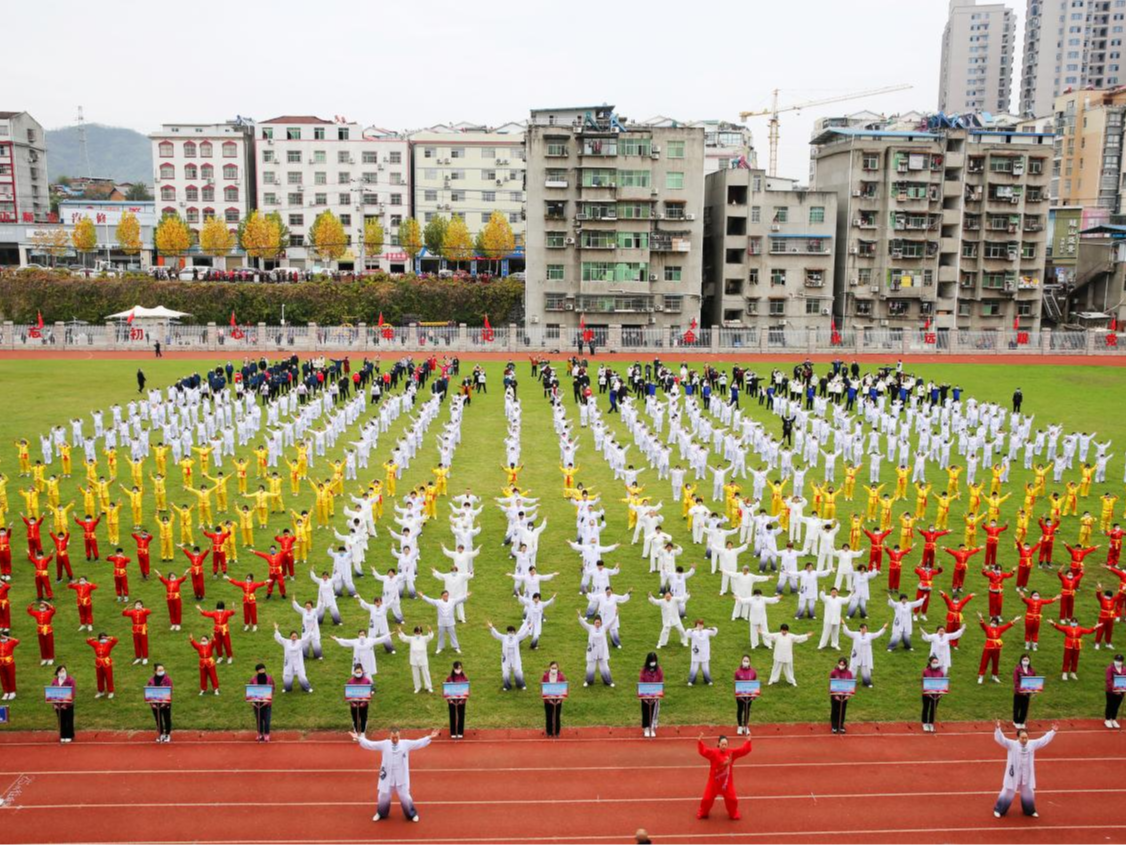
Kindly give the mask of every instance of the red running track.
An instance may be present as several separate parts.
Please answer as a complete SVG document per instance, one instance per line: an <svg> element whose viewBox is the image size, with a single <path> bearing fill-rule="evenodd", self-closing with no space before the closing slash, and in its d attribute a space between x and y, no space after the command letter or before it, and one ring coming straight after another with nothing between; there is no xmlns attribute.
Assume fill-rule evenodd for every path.
<svg viewBox="0 0 1126 845"><path fill-rule="evenodd" d="M832 736L823 725L765 726L756 732L752 754L735 766L743 819L733 823L718 804L708 821L696 821L695 812L707 770L691 738L675 733L651 740L614 731L580 730L553 742L522 733L482 732L456 744L442 737L412 757L412 788L422 820L417 825L404 821L395 803L389 819L373 824L377 756L338 738L276 738L267 746L237 734L177 736L171 745L155 745L150 737L104 734L63 747L43 734L6 734L0 743L0 842L207 843L446 842L450 843L569 842L628 842L641 826L658 842L1126 842L1126 737L1095 722L1070 722L1038 759L1038 820L1021 816L1018 802L1006 819L995 820L990 812L1002 778L1004 759L986 724L950 724L932 736L907 725L860 725L847 736Z"/></svg>

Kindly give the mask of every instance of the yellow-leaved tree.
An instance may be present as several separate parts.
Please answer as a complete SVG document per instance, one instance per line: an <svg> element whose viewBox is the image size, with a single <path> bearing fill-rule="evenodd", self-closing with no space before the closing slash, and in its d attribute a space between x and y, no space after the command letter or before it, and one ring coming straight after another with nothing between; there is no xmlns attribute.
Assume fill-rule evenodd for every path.
<svg viewBox="0 0 1126 845"><path fill-rule="evenodd" d="M339 259L344 253L348 246L346 233L339 219L333 212L327 210L318 215L309 233L310 245L314 254L323 261L333 261Z"/></svg>
<svg viewBox="0 0 1126 845"><path fill-rule="evenodd" d="M416 218L408 217L400 223L398 236L400 247L409 257L413 271L415 260L423 247L422 231Z"/></svg>
<svg viewBox="0 0 1126 845"><path fill-rule="evenodd" d="M173 213L164 216L158 225L154 235L154 240L158 253L165 256L181 256L187 253L192 245L192 232L178 214Z"/></svg>
<svg viewBox="0 0 1126 845"><path fill-rule="evenodd" d="M462 216L453 214L448 224L443 241L442 254L448 260L459 263L473 257L474 251L472 237Z"/></svg>
<svg viewBox="0 0 1126 845"><path fill-rule="evenodd" d="M35 252L47 255L52 266L57 259L66 254L71 244L71 239L67 232L61 228L38 230L29 238L29 242L33 247Z"/></svg>
<svg viewBox="0 0 1126 845"><path fill-rule="evenodd" d="M136 255L141 251L142 245L140 229L140 225L136 215L129 211L124 211L115 230L115 235L119 250L128 255Z"/></svg>
<svg viewBox="0 0 1126 845"><path fill-rule="evenodd" d="M383 226L378 218L374 217L365 220L363 234L364 243L365 263L373 258L377 267L383 248L385 236Z"/></svg>
<svg viewBox="0 0 1126 845"><path fill-rule="evenodd" d="M249 257L256 259L272 259L278 257L284 248L281 239L281 228L277 220L269 215L262 215L256 210L250 213L240 224L239 241L242 247Z"/></svg>
<svg viewBox="0 0 1126 845"><path fill-rule="evenodd" d="M94 223L88 216L83 216L74 227L71 237L74 248L83 255L97 251L97 235Z"/></svg>
<svg viewBox="0 0 1126 845"><path fill-rule="evenodd" d="M204 253L213 257L226 256L236 244L236 235L227 228L225 221L217 216L211 216L205 222L200 232L200 246Z"/></svg>
<svg viewBox="0 0 1126 845"><path fill-rule="evenodd" d="M482 241L485 257L496 263L506 256L512 253L515 248L515 236L506 216L498 211L494 211L482 232Z"/></svg>

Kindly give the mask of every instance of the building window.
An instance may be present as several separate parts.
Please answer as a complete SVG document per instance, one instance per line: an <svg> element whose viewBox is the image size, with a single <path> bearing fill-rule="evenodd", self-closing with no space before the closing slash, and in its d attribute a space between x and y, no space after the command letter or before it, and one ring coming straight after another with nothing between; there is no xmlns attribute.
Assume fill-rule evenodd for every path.
<svg viewBox="0 0 1126 845"><path fill-rule="evenodd" d="M879 169L879 155L872 153L864 153L862 160L862 169L866 171L874 171Z"/></svg>
<svg viewBox="0 0 1126 845"><path fill-rule="evenodd" d="M223 166L223 178L226 180L238 180L238 166L229 164Z"/></svg>
<svg viewBox="0 0 1126 845"><path fill-rule="evenodd" d="M685 158L685 141L670 141L666 143L666 150L668 158L673 159L681 159Z"/></svg>
<svg viewBox="0 0 1126 845"><path fill-rule="evenodd" d="M292 206L297 206L299 207L303 205L303 194L299 193L287 193L287 205Z"/></svg>
<svg viewBox="0 0 1126 845"><path fill-rule="evenodd" d="M237 144L233 142L229 141L222 144L222 156L225 158L237 158Z"/></svg>
<svg viewBox="0 0 1126 845"><path fill-rule="evenodd" d="M816 315L820 314L821 308L821 301L817 299L807 299L805 305L805 315Z"/></svg>
<svg viewBox="0 0 1126 845"><path fill-rule="evenodd" d="M825 220L825 207L810 206L809 223L823 223Z"/></svg>
<svg viewBox="0 0 1126 845"><path fill-rule="evenodd" d="M773 223L784 223L788 221L788 207L783 206L779 207L777 205L774 209L774 214L772 220Z"/></svg>
<svg viewBox="0 0 1126 845"><path fill-rule="evenodd" d="M761 207L757 206L753 206L751 210L751 222L756 223L761 222Z"/></svg>
<svg viewBox="0 0 1126 845"><path fill-rule="evenodd" d="M521 214L518 212L510 212L508 215L508 220L510 224L519 224L521 221Z"/></svg>
<svg viewBox="0 0 1126 845"><path fill-rule="evenodd" d="M169 158L174 156L174 147L172 143L168 141L164 141L159 144L158 148L159 156L163 158Z"/></svg>
<svg viewBox="0 0 1126 845"><path fill-rule="evenodd" d="M784 316L786 312L785 309L786 301L782 299L771 299L769 302L769 316Z"/></svg>
<svg viewBox="0 0 1126 845"><path fill-rule="evenodd" d="M184 144L183 151L184 158L194 158L197 154L197 145L193 142L189 141Z"/></svg>
<svg viewBox="0 0 1126 845"><path fill-rule="evenodd" d="M230 224L238 224L240 217L239 212L237 208L228 208L225 212L225 221Z"/></svg>
<svg viewBox="0 0 1126 845"><path fill-rule="evenodd" d="M650 187L650 171L644 170L622 170L617 172L618 185L622 187ZM614 170L603 171L609 175L609 182L613 185L614 175ZM586 186L586 175L588 171L584 171L584 186Z"/></svg>
<svg viewBox="0 0 1126 845"><path fill-rule="evenodd" d="M200 169L200 177L208 182L213 181L214 175L214 170L213 166L209 164L205 164Z"/></svg>
<svg viewBox="0 0 1126 845"><path fill-rule="evenodd" d="M786 283L786 269L774 268L771 271L771 275L770 282L773 287L777 285L784 286Z"/></svg>
<svg viewBox="0 0 1126 845"><path fill-rule="evenodd" d="M302 184L302 174L300 171L288 171L286 175L287 177L287 184L293 185Z"/></svg>
<svg viewBox="0 0 1126 845"><path fill-rule="evenodd" d="M199 210L193 207L187 209L185 216L186 222L190 224L199 222Z"/></svg>
<svg viewBox="0 0 1126 845"><path fill-rule="evenodd" d="M175 170L173 164L162 164L159 171L161 179L175 179Z"/></svg>
<svg viewBox="0 0 1126 845"><path fill-rule="evenodd" d="M239 198L239 191L237 187L233 186L227 186L224 190L224 201L237 202Z"/></svg>
<svg viewBox="0 0 1126 845"><path fill-rule="evenodd" d="M184 169L184 178L188 180L194 180L198 178L198 168L193 164L187 164Z"/></svg>
<svg viewBox="0 0 1126 845"><path fill-rule="evenodd" d="M424 202L437 202L438 196L437 190L424 190Z"/></svg>
<svg viewBox="0 0 1126 845"><path fill-rule="evenodd" d="M327 205L327 193L314 193L314 205L321 206Z"/></svg>
<svg viewBox="0 0 1126 845"><path fill-rule="evenodd" d="M263 205L277 205L278 203L277 197L276 193L265 193L263 196Z"/></svg>
<svg viewBox="0 0 1126 845"><path fill-rule="evenodd" d="M300 150L287 150L287 163L301 163L302 159L302 155Z"/></svg>
<svg viewBox="0 0 1126 845"><path fill-rule="evenodd" d="M674 172L670 171L666 173L666 188L672 190L679 190L684 188L684 172Z"/></svg>
<svg viewBox="0 0 1126 845"><path fill-rule="evenodd" d="M185 190L185 201L199 201L199 189L195 186L188 186Z"/></svg>
<svg viewBox="0 0 1126 845"><path fill-rule="evenodd" d="M324 150L315 150L313 154L313 164L325 164L327 160L326 153Z"/></svg>
<svg viewBox="0 0 1126 845"><path fill-rule="evenodd" d="M361 155L361 160L362 164L377 164L377 153L374 151L363 151Z"/></svg>
<svg viewBox="0 0 1126 845"><path fill-rule="evenodd" d="M548 248L556 249L565 247L565 232L557 231L550 231L545 233L545 247Z"/></svg>
<svg viewBox="0 0 1126 845"><path fill-rule="evenodd" d="M338 204L347 206L351 204L351 193L342 193L338 195Z"/></svg>
<svg viewBox="0 0 1126 845"><path fill-rule="evenodd" d="M318 171L314 173L314 185L327 185L327 172L322 171Z"/></svg>
<svg viewBox="0 0 1126 845"><path fill-rule="evenodd" d="M664 266L664 281L669 282L680 282L682 279L682 266Z"/></svg>
<svg viewBox="0 0 1126 845"><path fill-rule="evenodd" d="M564 157L568 155L566 142L560 141L548 142L546 146L546 156L551 157Z"/></svg>
<svg viewBox="0 0 1126 845"><path fill-rule="evenodd" d="M492 203L496 201L496 191L483 191L482 194L482 200L488 203Z"/></svg>
<svg viewBox="0 0 1126 845"><path fill-rule="evenodd" d="M209 158L213 157L213 148L211 142L205 141L199 145L199 154L201 158Z"/></svg>
<svg viewBox="0 0 1126 845"><path fill-rule="evenodd" d="M176 198L176 191L174 187L170 186L163 186L161 189L161 197L162 201L174 201Z"/></svg>
<svg viewBox="0 0 1126 845"><path fill-rule="evenodd" d="M564 281L564 265L558 264L549 264L546 268L546 279L549 281Z"/></svg>
<svg viewBox="0 0 1126 845"><path fill-rule="evenodd" d="M389 163L394 164L402 164L402 153L399 151L394 151L389 154Z"/></svg>

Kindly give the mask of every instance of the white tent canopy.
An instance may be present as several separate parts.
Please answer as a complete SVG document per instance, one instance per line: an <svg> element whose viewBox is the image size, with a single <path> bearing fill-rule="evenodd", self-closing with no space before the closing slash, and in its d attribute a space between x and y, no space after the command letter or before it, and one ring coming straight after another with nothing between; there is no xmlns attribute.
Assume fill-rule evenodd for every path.
<svg viewBox="0 0 1126 845"><path fill-rule="evenodd" d="M171 319L176 319L191 315L187 312L181 312L169 309L162 306L158 306L154 308L147 308L140 306L136 306L129 310L110 315L107 319L128 319L131 315L136 319L156 319L160 320Z"/></svg>

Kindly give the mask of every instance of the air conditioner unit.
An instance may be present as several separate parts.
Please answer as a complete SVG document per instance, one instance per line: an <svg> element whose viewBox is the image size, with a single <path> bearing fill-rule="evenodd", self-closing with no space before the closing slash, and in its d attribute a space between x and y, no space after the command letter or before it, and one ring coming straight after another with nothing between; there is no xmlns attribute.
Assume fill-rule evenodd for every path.
<svg viewBox="0 0 1126 845"><path fill-rule="evenodd" d="M274 143L274 139L272 138L268 138L267 140L267 144L272 146Z"/></svg>
<svg viewBox="0 0 1126 845"><path fill-rule="evenodd" d="M575 307L574 302L564 302L564 310L569 311L573 311Z"/></svg>
<svg viewBox="0 0 1126 845"><path fill-rule="evenodd" d="M565 245L570 246L575 244L577 239L573 238L565 238Z"/></svg>
<svg viewBox="0 0 1126 845"><path fill-rule="evenodd" d="M649 274L649 280L650 282L654 282L658 281L658 277L657 274L651 274L653 273Z"/></svg>
<svg viewBox="0 0 1126 845"><path fill-rule="evenodd" d="M822 316L828 316L830 312L828 308L822 308L821 311Z"/></svg>
<svg viewBox="0 0 1126 845"><path fill-rule="evenodd" d="M499 179L496 179L495 182L497 186L499 186L503 185L503 180Z"/></svg>
<svg viewBox="0 0 1126 845"><path fill-rule="evenodd" d="M849 280L849 286L854 287L859 286L859 280L855 277L851 277Z"/></svg>
<svg viewBox="0 0 1126 845"><path fill-rule="evenodd" d="M879 321L879 325L882 327L886 327L889 325L889 321L885 319Z"/></svg>
<svg viewBox="0 0 1126 845"><path fill-rule="evenodd" d="M902 250L892 250L891 255L893 259L899 259L903 258L903 254Z"/></svg>
<svg viewBox="0 0 1126 845"><path fill-rule="evenodd" d="M186 202L182 201L178 205L182 208L186 207Z"/></svg>
<svg viewBox="0 0 1126 845"><path fill-rule="evenodd" d="M879 285L871 285L869 289L871 293L876 294L880 293L880 289Z"/></svg>
<svg viewBox="0 0 1126 845"><path fill-rule="evenodd" d="M857 198L862 196L862 192L859 190L855 190L852 192L852 196Z"/></svg>
<svg viewBox="0 0 1126 845"><path fill-rule="evenodd" d="M383 171L384 169L384 165L382 164L377 165L377 171Z"/></svg>
<svg viewBox="0 0 1126 845"><path fill-rule="evenodd" d="M509 160L505 159L500 159L496 161L496 164L501 165L505 165L509 164Z"/></svg>
<svg viewBox="0 0 1126 845"><path fill-rule="evenodd" d="M652 310L653 310L653 313L663 313L665 309L664 308L663 306L654 306Z"/></svg>
<svg viewBox="0 0 1126 845"><path fill-rule="evenodd" d="M853 224L855 227L859 227L863 225L863 220L859 218L855 218L857 219L854 219Z"/></svg>
<svg viewBox="0 0 1126 845"><path fill-rule="evenodd" d="M688 221L693 221L697 218L696 217L695 213L687 213L684 218Z"/></svg>
<svg viewBox="0 0 1126 845"><path fill-rule="evenodd" d="M772 224L771 227L771 231L774 232L778 232L781 230L781 226L778 224Z"/></svg>
<svg viewBox="0 0 1126 845"><path fill-rule="evenodd" d="M852 255L858 255L859 253L859 248L855 246L850 246L848 252Z"/></svg>
<svg viewBox="0 0 1126 845"><path fill-rule="evenodd" d="M659 159L660 155L659 156L659 151L656 147L651 150L650 157L653 159Z"/></svg>

